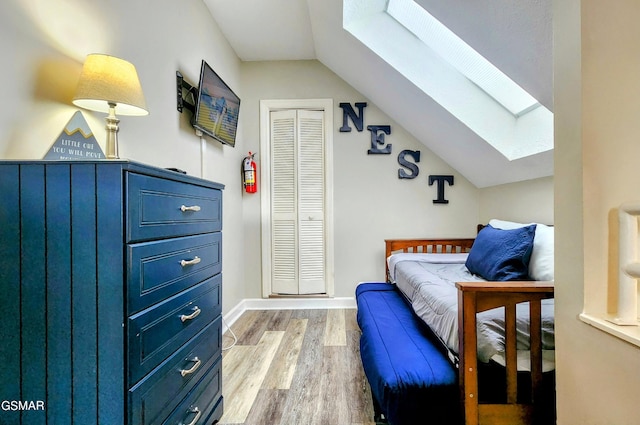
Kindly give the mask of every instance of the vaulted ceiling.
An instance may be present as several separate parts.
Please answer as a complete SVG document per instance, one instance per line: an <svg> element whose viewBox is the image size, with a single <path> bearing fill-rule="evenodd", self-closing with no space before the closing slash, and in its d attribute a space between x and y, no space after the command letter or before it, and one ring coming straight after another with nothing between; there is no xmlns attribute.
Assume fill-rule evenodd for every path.
<svg viewBox="0 0 640 425"><path fill-rule="evenodd" d="M479 188L553 175L552 127L548 136L550 148L511 160L492 145L484 133L477 131L454 112L450 112L437 97L422 90L387 58L361 39L353 28L365 28L370 37L376 38L375 26L383 22L391 26L391 19L381 13L386 7L386 0L204 0L216 21L241 60L254 61L317 59L365 96L431 150ZM514 1L510 0L414 0L421 6L535 98L548 111L553 111L551 0ZM402 43L391 31L379 31L377 42L391 46ZM494 119L484 108L477 108L480 121L491 124ZM343 12L345 17L360 20L347 29ZM373 21L377 16L389 21Z"/></svg>

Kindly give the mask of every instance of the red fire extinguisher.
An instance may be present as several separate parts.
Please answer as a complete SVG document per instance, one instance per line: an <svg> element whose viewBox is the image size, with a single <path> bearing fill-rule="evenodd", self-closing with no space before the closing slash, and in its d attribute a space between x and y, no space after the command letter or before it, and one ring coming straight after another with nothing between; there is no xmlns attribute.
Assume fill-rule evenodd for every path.
<svg viewBox="0 0 640 425"><path fill-rule="evenodd" d="M243 185L247 193L257 193L257 167L255 161L253 160L255 153L249 152L249 155L243 159L243 171L242 175L243 179Z"/></svg>

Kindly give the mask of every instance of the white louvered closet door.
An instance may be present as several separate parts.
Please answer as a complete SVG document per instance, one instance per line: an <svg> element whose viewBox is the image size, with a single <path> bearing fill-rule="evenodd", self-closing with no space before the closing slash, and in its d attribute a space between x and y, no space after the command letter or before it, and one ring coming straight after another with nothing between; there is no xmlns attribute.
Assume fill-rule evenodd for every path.
<svg viewBox="0 0 640 425"><path fill-rule="evenodd" d="M325 169L323 112L302 110L271 111L271 188L272 274L271 278L272 292L278 294L313 294L326 292L325 231Z"/></svg>

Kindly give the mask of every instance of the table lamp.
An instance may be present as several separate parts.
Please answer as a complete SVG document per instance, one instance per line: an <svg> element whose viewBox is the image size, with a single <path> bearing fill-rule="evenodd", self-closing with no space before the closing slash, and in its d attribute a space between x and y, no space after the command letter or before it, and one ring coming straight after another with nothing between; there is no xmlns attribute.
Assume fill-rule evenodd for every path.
<svg viewBox="0 0 640 425"><path fill-rule="evenodd" d="M139 116L148 115L145 100L135 67L127 61L111 56L103 54L89 54L86 59L79 80L73 104L79 107L95 111L108 113L106 120L107 139L106 144L106 156L110 159L119 158L117 136L119 119L117 119L115 113L117 108L118 114L128 116Z"/></svg>

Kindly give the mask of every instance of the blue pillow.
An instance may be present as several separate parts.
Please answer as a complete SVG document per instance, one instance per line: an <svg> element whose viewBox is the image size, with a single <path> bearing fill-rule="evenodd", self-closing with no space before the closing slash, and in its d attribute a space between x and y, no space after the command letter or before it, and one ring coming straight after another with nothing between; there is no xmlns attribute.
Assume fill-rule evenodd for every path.
<svg viewBox="0 0 640 425"><path fill-rule="evenodd" d="M525 227L507 230L493 228L489 224L479 232L473 244L466 262L466 266L470 272L487 280L494 281L529 280L528 269L534 241L536 224Z"/></svg>

